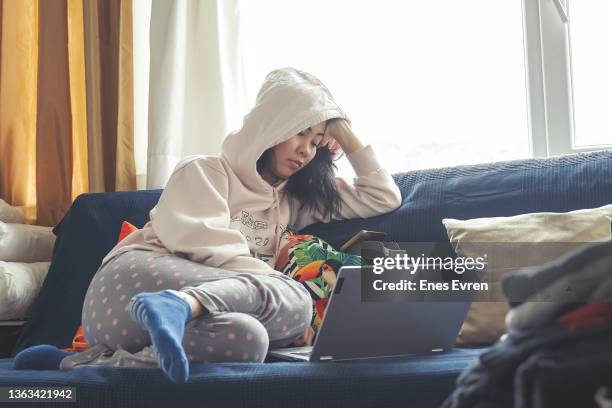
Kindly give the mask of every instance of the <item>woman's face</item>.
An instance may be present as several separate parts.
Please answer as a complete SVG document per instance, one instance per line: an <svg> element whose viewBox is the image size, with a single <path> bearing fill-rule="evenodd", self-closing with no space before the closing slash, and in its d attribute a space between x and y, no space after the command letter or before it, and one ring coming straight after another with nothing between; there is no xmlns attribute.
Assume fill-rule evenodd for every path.
<svg viewBox="0 0 612 408"><path fill-rule="evenodd" d="M267 164L262 176L265 180L272 184L279 179L286 179L303 168L315 157L318 144L322 141L326 126L326 122L322 122L303 131L274 147L270 156L270 160Z"/></svg>

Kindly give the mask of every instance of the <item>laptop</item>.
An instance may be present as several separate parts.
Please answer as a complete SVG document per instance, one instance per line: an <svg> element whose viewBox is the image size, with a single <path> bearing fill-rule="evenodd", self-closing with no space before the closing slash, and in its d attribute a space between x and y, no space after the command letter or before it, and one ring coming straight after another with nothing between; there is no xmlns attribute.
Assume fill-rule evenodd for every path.
<svg viewBox="0 0 612 408"><path fill-rule="evenodd" d="M452 348L470 305L473 295L464 296L459 300L449 299L445 293L441 299L433 297L410 300L402 299L398 301L362 301L361 285L362 279L362 271L373 276L371 265L341 267L334 290L332 294L313 346L276 348L268 350L268 355L282 360L320 362L372 359L385 359L393 357L418 354L443 352ZM412 278L417 280L425 276L432 278L431 271L418 271Z"/></svg>

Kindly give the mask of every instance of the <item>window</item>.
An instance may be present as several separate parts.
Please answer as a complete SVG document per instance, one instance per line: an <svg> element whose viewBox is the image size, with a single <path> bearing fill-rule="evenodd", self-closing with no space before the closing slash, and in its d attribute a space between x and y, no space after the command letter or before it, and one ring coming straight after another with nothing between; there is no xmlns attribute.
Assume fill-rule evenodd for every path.
<svg viewBox="0 0 612 408"><path fill-rule="evenodd" d="M606 97L612 87L608 72L612 64L606 41L612 31L605 23L606 13L612 9L604 0L590 1L546 0L523 0L524 12L530 121L530 132L535 156L547 156L612 147L611 125L606 121L607 113L612 107ZM570 43L570 26L571 30L571 48Z"/></svg>
<svg viewBox="0 0 612 408"><path fill-rule="evenodd" d="M607 20L612 16L612 3L608 0L601 0L581 1L571 1L570 41L571 47L571 63L574 115L574 134L573 147L582 147L612 144L612 124L609 119L612 114L612 103L610 97L612 93L612 54L609 43L612 36L612 27Z"/></svg>
<svg viewBox="0 0 612 408"><path fill-rule="evenodd" d="M313 73L328 86L338 102L352 119L354 131L364 143L372 144L388 170L393 173L416 169L531 157L528 131L521 3L516 1L473 0L466 2L447 0L428 2L386 0L370 1L348 1L242 0L240 4L241 31L248 96L251 106L267 72L280 67L291 66ZM353 175L346 160L340 160L340 175Z"/></svg>

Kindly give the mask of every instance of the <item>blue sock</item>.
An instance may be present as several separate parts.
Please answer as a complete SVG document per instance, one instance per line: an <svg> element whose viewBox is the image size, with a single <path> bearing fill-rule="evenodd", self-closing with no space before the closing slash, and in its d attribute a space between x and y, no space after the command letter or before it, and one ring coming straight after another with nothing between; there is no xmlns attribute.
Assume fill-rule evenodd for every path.
<svg viewBox="0 0 612 408"><path fill-rule="evenodd" d="M130 301L130 312L132 319L138 323L149 332L150 337L157 354L158 362L165 373L174 383L181 383L187 381L189 374L189 364L182 343L185 325L191 319L191 307L184 299L168 290L158 292L137 294Z"/></svg>
<svg viewBox="0 0 612 408"><path fill-rule="evenodd" d="M51 345L36 345L23 350L16 355L13 364L13 369L17 370L22 369L49 370L58 370L62 359L70 355L75 354L75 352L69 352L63 351L56 347Z"/></svg>

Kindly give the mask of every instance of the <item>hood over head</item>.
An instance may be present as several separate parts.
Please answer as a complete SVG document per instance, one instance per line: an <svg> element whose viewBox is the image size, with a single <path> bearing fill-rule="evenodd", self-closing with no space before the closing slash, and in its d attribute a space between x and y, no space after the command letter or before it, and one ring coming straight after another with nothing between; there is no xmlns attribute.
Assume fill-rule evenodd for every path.
<svg viewBox="0 0 612 408"><path fill-rule="evenodd" d="M271 191L272 187L261 177L256 168L256 162L267 149L285 141L305 129L332 118L343 118L350 123L350 119L338 105L325 85L311 74L292 68L282 68L270 72L266 77L257 95L255 105L244 117L241 129L231 133L224 139L221 149L221 156L230 166L245 186L254 191Z"/></svg>

